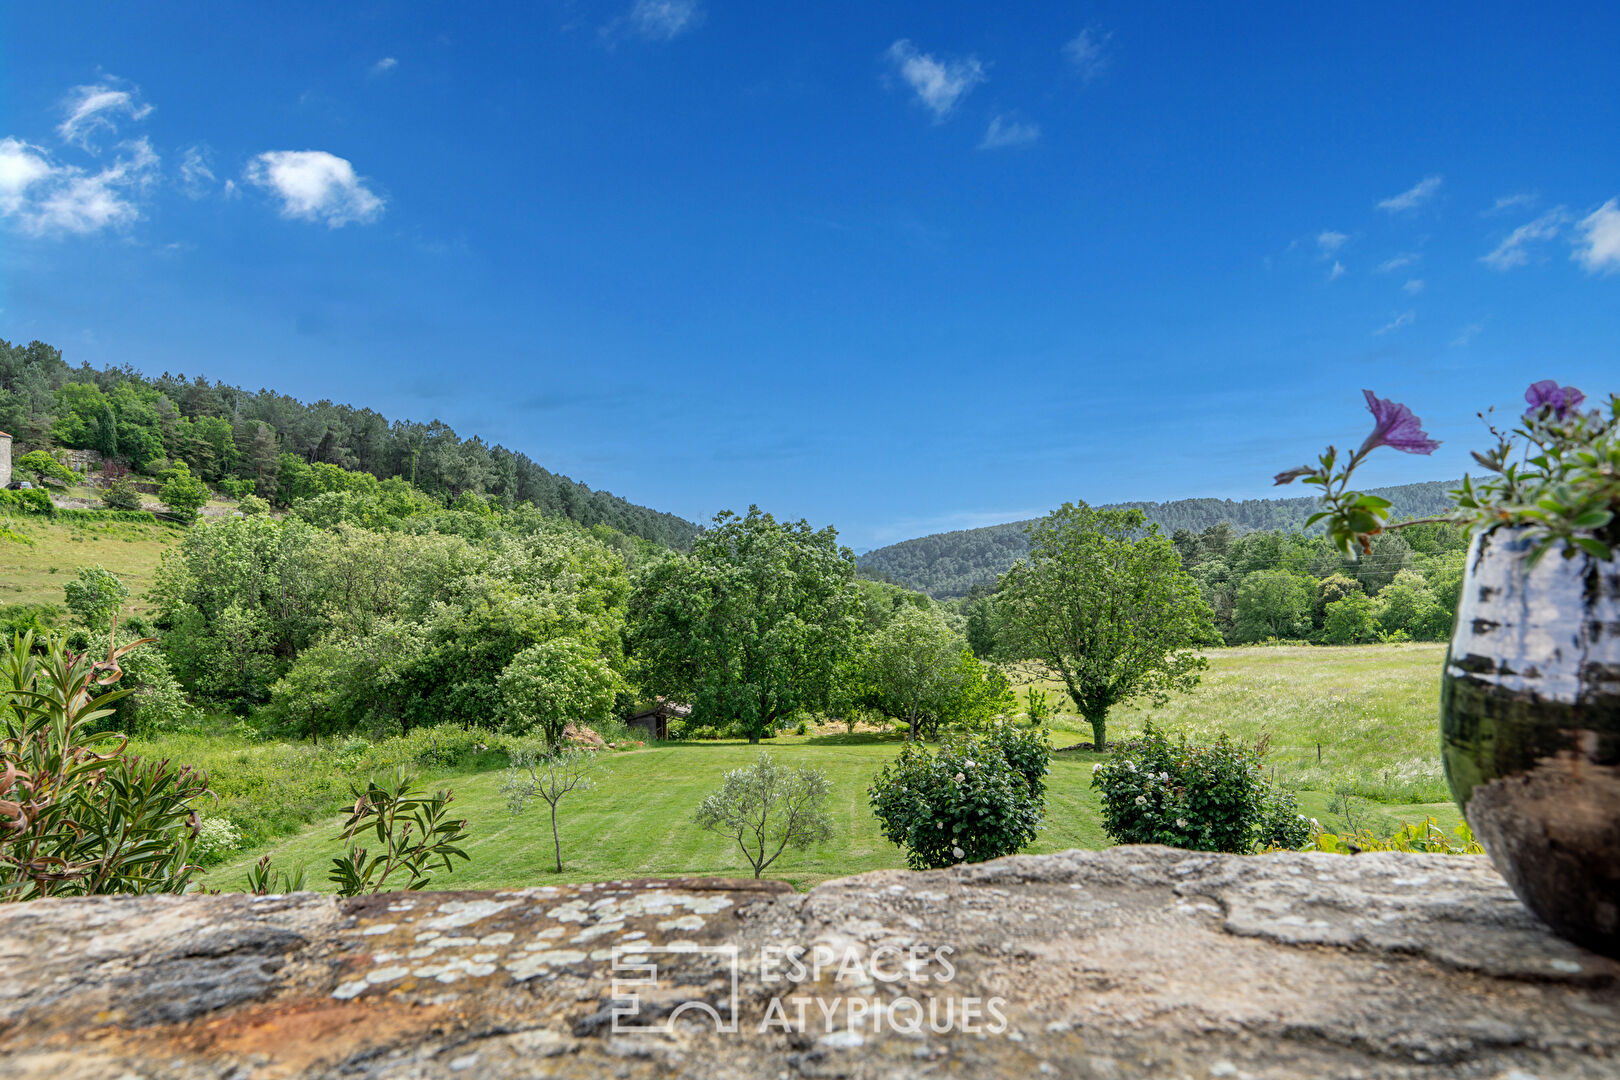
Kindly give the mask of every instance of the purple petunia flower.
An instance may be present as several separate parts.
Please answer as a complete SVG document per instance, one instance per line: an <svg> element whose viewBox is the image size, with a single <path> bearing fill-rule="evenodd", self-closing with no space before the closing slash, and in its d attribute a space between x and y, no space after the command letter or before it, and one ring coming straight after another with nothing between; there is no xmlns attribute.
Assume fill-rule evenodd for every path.
<svg viewBox="0 0 1620 1080"><path fill-rule="evenodd" d="M1533 415L1545 407L1550 407L1558 419L1562 420L1571 412L1577 410L1584 400L1584 393L1571 386L1559 387L1555 380L1541 380L1531 385L1524 394L1529 406L1525 413L1526 417Z"/></svg>
<svg viewBox="0 0 1620 1080"><path fill-rule="evenodd" d="M1405 405L1379 398L1370 390L1363 390L1369 410L1375 416L1376 426L1356 453L1358 457L1379 446L1387 446L1406 453L1431 454L1441 443L1430 438L1421 428L1421 420Z"/></svg>

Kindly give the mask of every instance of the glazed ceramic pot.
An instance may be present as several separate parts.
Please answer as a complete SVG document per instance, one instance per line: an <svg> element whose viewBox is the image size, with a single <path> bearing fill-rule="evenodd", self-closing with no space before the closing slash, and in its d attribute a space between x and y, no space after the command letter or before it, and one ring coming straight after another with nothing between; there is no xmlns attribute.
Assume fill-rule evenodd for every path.
<svg viewBox="0 0 1620 1080"><path fill-rule="evenodd" d="M1476 835L1520 900L1560 935L1605 955L1620 957L1620 560L1602 561L1583 554L1565 560L1556 548L1532 568L1525 561L1531 545L1520 530L1503 528L1473 539L1442 684L1442 758L1450 789Z"/></svg>

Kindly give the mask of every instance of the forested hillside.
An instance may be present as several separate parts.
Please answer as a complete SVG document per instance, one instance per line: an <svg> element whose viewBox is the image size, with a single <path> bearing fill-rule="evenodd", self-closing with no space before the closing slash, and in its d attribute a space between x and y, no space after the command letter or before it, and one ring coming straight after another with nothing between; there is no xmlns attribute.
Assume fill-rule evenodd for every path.
<svg viewBox="0 0 1620 1080"><path fill-rule="evenodd" d="M202 481L218 489L239 486L273 502L286 471L286 454L308 465L332 465L385 479L400 477L447 504L467 493L491 497L505 504L527 503L585 526L600 525L682 550L689 548L699 529L685 519L640 506L547 470L522 453L484 443L477 435L463 440L445 423L390 420L374 410L322 400L312 404L266 389L252 391L196 376L146 376L130 368L70 368L59 350L38 341L19 347L0 339L0 428L16 437L15 452L56 447L88 450L126 461L138 473L157 474L173 460L183 460Z"/></svg>
<svg viewBox="0 0 1620 1080"><path fill-rule="evenodd" d="M941 599L966 595L975 585L989 585L1027 553L1024 521L931 535L876 549L859 557L859 569L866 576L893 581ZM1251 531L1298 531L1319 507L1314 497L1234 500L1206 498L1114 504L1108 508L1137 507L1167 536L1181 530L1197 533L1225 521L1239 534ZM1370 490L1392 502L1395 518L1425 517L1444 512L1451 504L1445 492L1457 482L1434 481Z"/></svg>

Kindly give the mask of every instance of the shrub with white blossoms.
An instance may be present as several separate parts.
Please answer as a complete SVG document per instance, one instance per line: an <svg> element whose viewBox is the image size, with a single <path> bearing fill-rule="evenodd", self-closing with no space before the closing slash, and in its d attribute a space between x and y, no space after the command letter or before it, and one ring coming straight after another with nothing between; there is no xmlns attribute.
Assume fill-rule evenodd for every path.
<svg viewBox="0 0 1620 1080"><path fill-rule="evenodd" d="M955 737L931 752L919 742L908 742L899 757L886 765L869 790L869 798L885 837L904 848L909 865L916 869L940 868L963 862L978 862L1016 852L1033 840L1044 815L1044 798L1051 751L1045 730L995 723L983 734Z"/></svg>
<svg viewBox="0 0 1620 1080"><path fill-rule="evenodd" d="M1164 733L1150 726L1143 735L1117 746L1108 761L1094 765L1092 786L1101 792L1104 830L1117 842L1160 844L1188 849L1244 853L1262 849L1299 849L1310 840L1310 822L1299 812L1293 793L1272 787L1263 776L1261 749L1235 745L1224 734L1211 744L1189 743L1184 736L1174 743Z"/></svg>
<svg viewBox="0 0 1620 1080"><path fill-rule="evenodd" d="M240 847L243 835L230 819L223 817L209 817L201 820L191 851L191 859L199 865L209 866L224 860L228 854Z"/></svg>

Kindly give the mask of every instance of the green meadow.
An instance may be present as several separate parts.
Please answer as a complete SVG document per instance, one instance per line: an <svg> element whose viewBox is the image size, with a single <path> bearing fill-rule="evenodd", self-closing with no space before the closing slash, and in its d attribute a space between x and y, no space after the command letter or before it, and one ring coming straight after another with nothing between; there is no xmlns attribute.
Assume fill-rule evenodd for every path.
<svg viewBox="0 0 1620 1080"><path fill-rule="evenodd" d="M499 792L505 758L492 750L478 756L477 767L419 774L424 786L452 788L456 812L470 821L469 861L434 879L434 888L487 888L632 877L688 875L740 876L751 872L731 840L697 830L690 820L695 807L728 770L748 764L762 748L792 763L824 768L833 784L834 839L807 851L787 851L765 874L804 889L829 878L905 864L900 851L881 837L865 797L870 780L901 745L897 735L829 727L806 735L778 737L756 748L740 741L664 743L602 755L596 788L564 799L560 816L565 870L554 872L548 808L538 802L514 818ZM1124 739L1148 721L1204 739L1223 731L1249 743L1269 735L1268 761L1277 781L1296 790L1303 811L1331 829L1365 826L1383 834L1430 815L1448 830L1461 820L1446 794L1437 756L1436 716L1441 646L1400 645L1344 648L1286 647L1215 650L1203 686L1160 707L1118 709L1109 738ZM306 747L307 761L281 756L295 748L255 747L223 735L190 748L226 767L264 773L255 789L221 807L233 820L263 812L286 816L302 805L308 824L240 852L207 874L206 887L240 890L247 866L266 853L282 868L308 867L310 887L328 889L326 870L339 850L344 788L330 783L311 796L306 771L331 756ZM1029 852L1107 847L1089 778L1098 754L1071 748L1091 734L1072 714L1059 714L1052 725L1055 746L1044 830Z"/></svg>

